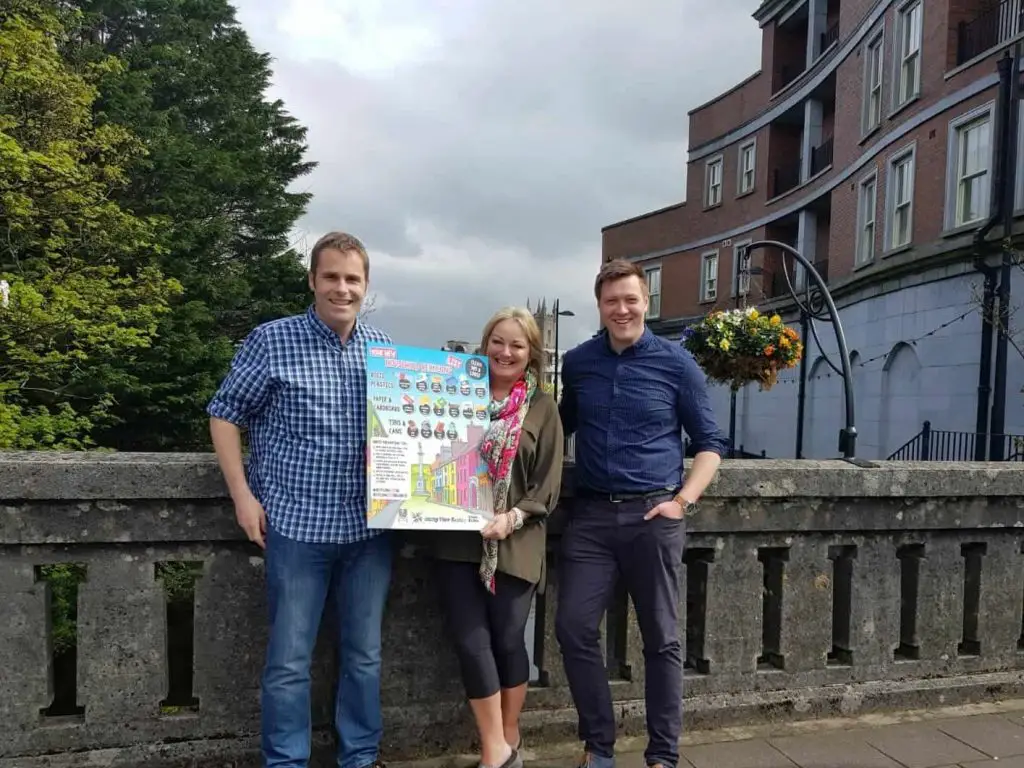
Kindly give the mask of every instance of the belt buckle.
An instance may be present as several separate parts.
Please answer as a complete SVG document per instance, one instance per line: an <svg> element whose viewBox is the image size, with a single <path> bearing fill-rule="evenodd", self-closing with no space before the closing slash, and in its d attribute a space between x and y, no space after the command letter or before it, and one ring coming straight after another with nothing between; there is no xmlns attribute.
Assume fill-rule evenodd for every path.
<svg viewBox="0 0 1024 768"><path fill-rule="evenodd" d="M608 499L609 503L615 504L623 502L621 498L616 498L616 494L612 493L608 493Z"/></svg>

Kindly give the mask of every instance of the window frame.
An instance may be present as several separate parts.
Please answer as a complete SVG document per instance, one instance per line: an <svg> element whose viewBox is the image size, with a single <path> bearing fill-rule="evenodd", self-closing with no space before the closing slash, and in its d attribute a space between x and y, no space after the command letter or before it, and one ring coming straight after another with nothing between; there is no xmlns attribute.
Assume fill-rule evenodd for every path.
<svg viewBox="0 0 1024 768"><path fill-rule="evenodd" d="M719 249L713 249L703 252L701 256L699 298L700 302L704 303L716 301L718 296L718 285L720 268L719 253ZM710 281L710 271L707 265L713 260L714 265L713 286L713 293L708 291L708 284Z"/></svg>
<svg viewBox="0 0 1024 768"><path fill-rule="evenodd" d="M740 286L739 261L739 252L742 247L750 245L753 241L750 237L733 243L732 265L731 298L735 298L739 296L747 296L750 292L750 274L746 274L745 287Z"/></svg>
<svg viewBox="0 0 1024 768"><path fill-rule="evenodd" d="M857 228L855 240L855 268L867 265L873 262L876 257L878 200L878 170L875 168L859 179L857 186ZM865 228L869 225L867 216L868 211L864 203L865 190L869 185L873 187L873 206L870 212L871 239L868 244L870 248L868 257L864 258L863 253L866 241L865 234Z"/></svg>
<svg viewBox="0 0 1024 768"><path fill-rule="evenodd" d="M864 70L862 74L863 84L861 125L862 136L866 136L880 128L884 119L884 69L886 65L884 52L885 46L885 29L883 25L864 45ZM878 82L876 86L871 83L870 76L872 69L872 55L877 51L878 61ZM877 94L877 119L872 123L870 116L872 98Z"/></svg>
<svg viewBox="0 0 1024 768"><path fill-rule="evenodd" d="M705 181L704 198L705 208L712 208L721 204L723 200L724 184L724 156L721 153L707 160L705 164ZM717 200L712 201L711 197L712 187L711 180L712 174L712 170L716 165L718 169Z"/></svg>
<svg viewBox="0 0 1024 768"><path fill-rule="evenodd" d="M757 164L757 141L756 136L739 145L737 152L737 196L747 195L755 191L756 186ZM750 150L750 154L752 158L752 163L749 171L750 179L750 183L749 187L744 187L744 183L745 171L743 163L747 150Z"/></svg>
<svg viewBox="0 0 1024 768"><path fill-rule="evenodd" d="M924 0L910 0L897 8L895 22L893 69L892 108L894 113L913 101L920 96L921 91L924 31ZM919 32L915 50L909 54L904 51L907 23L916 8L920 17ZM907 63L911 57L916 57L913 84L906 84L904 77ZM905 90L907 95L903 96Z"/></svg>
<svg viewBox="0 0 1024 768"><path fill-rule="evenodd" d="M887 158L886 167L885 228L884 251L888 252L905 248L913 245L914 235L913 229L914 223L914 206L916 194L916 152L917 146L916 141L894 152ZM895 188L898 167L909 160L911 167L909 183L910 188L909 199L905 202L908 209L907 226L907 241L894 244L893 238L896 213Z"/></svg>
<svg viewBox="0 0 1024 768"><path fill-rule="evenodd" d="M644 274L648 292L648 308L645 314L645 319L653 320L660 319L661 315L662 279L662 264L649 266L644 268ZM657 274L657 292L651 291L651 277ZM655 298L657 303L655 309Z"/></svg>
<svg viewBox="0 0 1024 768"><path fill-rule="evenodd" d="M954 118L948 125L945 209L944 214L944 229L948 231L971 226L990 216L992 203L991 186L994 169L995 151L994 133L995 129L995 101L990 101ZM978 219L958 223L958 214L960 203L960 178L959 174L962 130L971 124L984 120L989 122L989 142L988 165L986 170L988 199L986 209Z"/></svg>

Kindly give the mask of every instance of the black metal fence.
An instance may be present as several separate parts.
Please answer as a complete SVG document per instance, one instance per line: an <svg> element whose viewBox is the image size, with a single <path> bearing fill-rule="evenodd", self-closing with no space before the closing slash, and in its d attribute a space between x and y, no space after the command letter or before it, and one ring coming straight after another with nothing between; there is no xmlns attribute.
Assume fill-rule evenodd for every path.
<svg viewBox="0 0 1024 768"><path fill-rule="evenodd" d="M838 41L839 37L839 23L837 22L820 34L820 53L824 53L830 46Z"/></svg>
<svg viewBox="0 0 1024 768"><path fill-rule="evenodd" d="M924 461L1024 461L1024 435L988 435L983 433L963 432L933 429L929 421L925 421L920 432L888 457L889 460Z"/></svg>
<svg viewBox="0 0 1024 768"><path fill-rule="evenodd" d="M834 148L834 142L833 137L829 137L818 146L811 150L810 172L810 176L814 176L821 172L833 164Z"/></svg>
<svg viewBox="0 0 1024 768"><path fill-rule="evenodd" d="M957 65L961 65L977 56L1024 31L1024 0L1004 0L986 4L979 14L971 20L959 22L957 26Z"/></svg>

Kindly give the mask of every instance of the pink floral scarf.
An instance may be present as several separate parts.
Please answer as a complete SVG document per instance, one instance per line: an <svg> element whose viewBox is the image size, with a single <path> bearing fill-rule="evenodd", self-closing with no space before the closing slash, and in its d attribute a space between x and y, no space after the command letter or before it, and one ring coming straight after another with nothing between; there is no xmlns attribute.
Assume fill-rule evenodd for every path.
<svg viewBox="0 0 1024 768"><path fill-rule="evenodd" d="M493 489L494 511L495 515L507 512L511 468L518 451L522 426L537 386L536 375L528 369L525 376L518 381L504 400L490 402L490 416L491 420L480 446L481 455L487 467ZM495 594L495 579L498 557L498 541L483 539L483 554L479 571L482 582L490 593Z"/></svg>

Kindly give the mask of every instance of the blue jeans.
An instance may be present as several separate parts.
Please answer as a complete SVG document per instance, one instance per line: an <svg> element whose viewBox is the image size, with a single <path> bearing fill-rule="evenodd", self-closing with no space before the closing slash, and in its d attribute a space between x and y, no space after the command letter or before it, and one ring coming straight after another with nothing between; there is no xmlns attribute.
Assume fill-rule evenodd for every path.
<svg viewBox="0 0 1024 768"><path fill-rule="evenodd" d="M309 544L288 539L268 526L265 551L270 625L266 662L261 682L263 768L307 768L311 750L311 660L328 594L334 599L338 623L339 678L335 706L335 723L339 740L338 768L363 768L376 761L383 728L380 698L381 624L391 576L392 544L387 533L355 544Z"/></svg>

